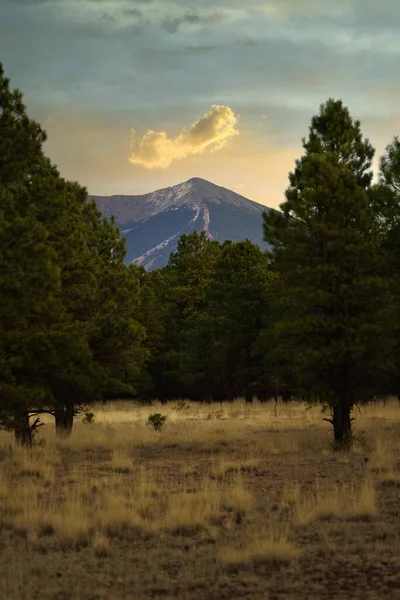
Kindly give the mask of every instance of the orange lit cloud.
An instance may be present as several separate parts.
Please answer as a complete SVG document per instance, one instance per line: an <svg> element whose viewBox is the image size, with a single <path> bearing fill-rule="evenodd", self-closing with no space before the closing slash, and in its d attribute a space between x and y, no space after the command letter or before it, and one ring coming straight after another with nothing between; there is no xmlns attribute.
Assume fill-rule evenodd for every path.
<svg viewBox="0 0 400 600"><path fill-rule="evenodd" d="M238 118L229 106L213 105L211 109L190 126L185 128L175 138L169 138L166 132L149 130L140 140L133 137L132 143L131 154L129 161L133 164L149 168L168 168L172 162L194 155L203 153L207 150L216 151L224 147L229 140L238 134L236 127Z"/></svg>

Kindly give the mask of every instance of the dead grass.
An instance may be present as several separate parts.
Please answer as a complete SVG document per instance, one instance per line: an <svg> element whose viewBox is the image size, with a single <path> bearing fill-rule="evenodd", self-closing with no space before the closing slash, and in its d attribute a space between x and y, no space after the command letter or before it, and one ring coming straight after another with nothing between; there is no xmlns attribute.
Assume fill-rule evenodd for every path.
<svg viewBox="0 0 400 600"><path fill-rule="evenodd" d="M128 453L127 448L118 446L112 450L111 459L111 467L115 472L120 473L131 473L133 466L133 460L130 454Z"/></svg>
<svg viewBox="0 0 400 600"><path fill-rule="evenodd" d="M396 463L395 452L395 442L390 434L384 438L380 437L375 438L373 445L373 450L369 457L369 469L378 473L382 473L392 471Z"/></svg>
<svg viewBox="0 0 400 600"><path fill-rule="evenodd" d="M312 492L302 492L300 486L290 486L284 490L281 502L282 508L289 507L293 512L295 522L299 525L305 525L313 520L334 518L342 520L367 520L377 516L378 510L375 486L370 478L365 478L358 487L351 484L322 485L317 480Z"/></svg>
<svg viewBox="0 0 400 600"><path fill-rule="evenodd" d="M299 557L300 553L298 549L287 539L287 528L281 523L275 521L263 535L258 534L256 539L249 541L243 546L239 548L231 547L222 547L219 554L221 562L228 567L242 567L260 564L270 564L276 566L289 563Z"/></svg>
<svg viewBox="0 0 400 600"><path fill-rule="evenodd" d="M109 553L110 543L108 537L101 533L96 532L93 537L91 545L94 550L97 557L107 557Z"/></svg>
<svg viewBox="0 0 400 600"><path fill-rule="evenodd" d="M221 478L230 473L237 473L243 471L252 471L256 469L259 463L258 459L235 460L229 459L225 456L220 456L215 462L212 466L210 472L211 476L217 478Z"/></svg>
<svg viewBox="0 0 400 600"><path fill-rule="evenodd" d="M359 445L353 452L338 454L331 451L331 429L322 419L320 408L291 404L279 405L276 415L273 405L257 404L250 406L238 401L224 405L189 405L140 407L125 403L97 407L95 424L87 425L78 421L70 439L56 440L51 426L41 429L41 445L29 450L16 447L10 435L0 431L0 543L3 551L17 566L3 572L0 593L11 600L29 596L29 582L14 587L10 572L18 579L24 567L15 547L24 542L23 552L30 552L41 573L50 560L69 560L78 555L79 586L70 590L70 596L86 600L93 591L90 577L85 574L99 560L112 580L124 560L131 579L137 577L133 588L98 592L108 600L119 600L124 597L172 597L173 582L181 581L188 598L200 579L208 585L241 585L251 597L273 596L281 583L263 579L256 586L260 565L285 566L293 574L292 587L297 585L306 551L310 563L322 570L334 564L332 554L351 563L353 547L375 566L384 552L387 565L398 546L398 509L400 429L400 403L365 408L359 418L368 445ZM169 417L161 434L146 426L148 415L157 411ZM42 589L34 596L49 600L68 583L53 581L52 587ZM210 597L235 597L236 588L223 591L222 587ZM314 588L314 597L321 597L321 588ZM385 570L379 581L390 581ZM304 577L306 593L309 579L309 571ZM240 574L255 569L248 579ZM381 587L375 597L383 597ZM230 582L233 568L235 583Z"/></svg>
<svg viewBox="0 0 400 600"><path fill-rule="evenodd" d="M396 473L391 471L380 476L378 480L381 484L382 486L389 487L395 487L400 488L400 473Z"/></svg>

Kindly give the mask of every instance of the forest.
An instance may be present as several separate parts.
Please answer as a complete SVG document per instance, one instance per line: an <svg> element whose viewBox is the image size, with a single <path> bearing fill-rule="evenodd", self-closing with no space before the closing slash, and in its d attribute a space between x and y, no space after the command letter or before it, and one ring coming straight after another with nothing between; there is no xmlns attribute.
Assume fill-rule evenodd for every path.
<svg viewBox="0 0 400 600"><path fill-rule="evenodd" d="M400 393L400 140L395 136L380 159L375 179L371 171L375 150L341 100L328 99L312 119L279 210L264 212L264 237L270 248L266 253L249 241L218 243L196 232L182 236L166 267L148 273L140 266L124 264L125 246L113 221L104 219L81 184L65 180L44 153L46 133L38 123L27 115L21 92L12 88L0 65L0 428L15 432L16 442L29 446L45 415L53 415L58 435L69 436L75 415L95 401L123 398L142 403L157 399L164 403L179 398L199 402L228 401L244 396L246 402L295 399L326 405L336 445L348 448L351 442L354 407Z"/></svg>

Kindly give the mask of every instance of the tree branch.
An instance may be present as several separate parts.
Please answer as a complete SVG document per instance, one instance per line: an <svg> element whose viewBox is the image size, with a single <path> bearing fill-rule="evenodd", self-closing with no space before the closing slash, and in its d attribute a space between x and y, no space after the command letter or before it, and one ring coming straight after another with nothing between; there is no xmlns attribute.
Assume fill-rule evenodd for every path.
<svg viewBox="0 0 400 600"><path fill-rule="evenodd" d="M31 417L42 414L49 414L52 416L54 416L54 411L53 411L49 409L34 409L31 411L29 411L29 417Z"/></svg>

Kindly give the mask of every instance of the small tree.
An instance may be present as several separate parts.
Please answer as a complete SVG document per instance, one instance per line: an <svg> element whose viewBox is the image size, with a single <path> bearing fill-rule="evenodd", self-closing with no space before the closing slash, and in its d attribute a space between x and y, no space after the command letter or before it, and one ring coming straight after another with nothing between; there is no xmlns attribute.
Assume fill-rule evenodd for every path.
<svg viewBox="0 0 400 600"><path fill-rule="evenodd" d="M265 240L274 247L271 256L277 279L275 299L278 318L273 326L275 339L274 362L278 356L290 369L290 386L295 394L328 402L331 408L335 443L348 448L352 441L351 412L356 403L371 400L381 387L392 366L393 333L391 328L392 300L387 280L379 271L379 239L377 222L367 194L372 176L369 170L374 152L368 140L363 140L359 121L353 121L343 103L332 99L321 106L319 114L312 119L308 140L303 140L304 156L296 161L296 169L289 175L290 185L286 192L286 201L281 206L282 212L274 211L264 215Z"/></svg>

